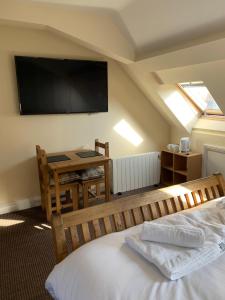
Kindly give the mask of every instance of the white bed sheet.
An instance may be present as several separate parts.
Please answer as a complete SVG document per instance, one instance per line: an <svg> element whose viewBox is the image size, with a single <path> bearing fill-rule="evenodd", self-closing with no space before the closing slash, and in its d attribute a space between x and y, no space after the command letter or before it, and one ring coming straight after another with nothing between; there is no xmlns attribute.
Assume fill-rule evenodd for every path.
<svg viewBox="0 0 225 300"><path fill-rule="evenodd" d="M176 281L171 281L165 278L156 267L148 262L142 257L136 253L126 245L124 239L127 235L139 233L142 225L138 225L124 231L110 234L86 244L75 251L53 269L46 282L46 287L54 299L61 300L154 300L213 300L211 299L221 300L225 299L225 254L218 259L212 263ZM221 218L212 214L211 216L206 209L206 220L213 223L221 223ZM204 204L201 209L213 207L225 201L225 197L220 199ZM190 213L200 208L194 208L181 213ZM220 207L222 213L225 214L225 204ZM165 218L172 217L172 215L164 217Z"/></svg>

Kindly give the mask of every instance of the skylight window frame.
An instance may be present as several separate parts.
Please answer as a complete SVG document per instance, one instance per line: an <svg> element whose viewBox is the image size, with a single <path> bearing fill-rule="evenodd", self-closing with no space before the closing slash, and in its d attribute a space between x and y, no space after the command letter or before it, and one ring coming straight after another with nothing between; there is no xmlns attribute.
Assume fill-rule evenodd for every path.
<svg viewBox="0 0 225 300"><path fill-rule="evenodd" d="M186 92L183 88L179 82L177 85L179 89L184 95L188 100L189 102L198 112L199 113L202 115L204 114L204 112L195 102Z"/></svg>
<svg viewBox="0 0 225 300"><path fill-rule="evenodd" d="M178 83L177 85L180 90L186 97L190 102L201 115L201 117L212 118L214 118L225 119L225 116L223 112L219 109L220 110L216 110L210 109L202 110L198 105L192 98L185 90L181 84L182 83ZM216 102L215 99L214 101ZM203 83L204 85L204 82ZM207 89L207 86L206 87Z"/></svg>

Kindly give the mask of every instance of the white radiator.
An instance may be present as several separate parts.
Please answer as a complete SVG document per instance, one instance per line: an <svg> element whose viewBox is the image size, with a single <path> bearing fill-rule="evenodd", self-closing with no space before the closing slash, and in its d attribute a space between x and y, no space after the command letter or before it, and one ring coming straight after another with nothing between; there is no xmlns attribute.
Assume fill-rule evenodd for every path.
<svg viewBox="0 0 225 300"><path fill-rule="evenodd" d="M210 145L204 145L203 165L203 176L209 176L215 173L222 173L225 178L225 148L223 147L216 146Z"/></svg>
<svg viewBox="0 0 225 300"><path fill-rule="evenodd" d="M127 157L117 158L112 160L113 181L112 184L114 194L121 192L123 192L157 184L159 184L160 180L160 152L150 152L148 153L140 154Z"/></svg>

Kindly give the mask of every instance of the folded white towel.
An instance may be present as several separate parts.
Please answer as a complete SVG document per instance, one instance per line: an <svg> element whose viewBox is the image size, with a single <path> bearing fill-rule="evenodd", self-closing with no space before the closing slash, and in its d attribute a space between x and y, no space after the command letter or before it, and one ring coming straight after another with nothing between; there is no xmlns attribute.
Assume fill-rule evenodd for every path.
<svg viewBox="0 0 225 300"><path fill-rule="evenodd" d="M203 246L199 248L189 248L155 242L144 241L140 239L140 234L125 237L125 240L129 246L153 264L168 278L172 280L178 279L212 262L225 252L225 209L218 208L204 209L203 208L188 214L182 213L164 217L152 222L153 223L157 223L163 225L172 225L174 226L181 225L186 227L191 226L202 229L205 235L205 241ZM218 219L222 221L218 224ZM210 219L211 223L208 222Z"/></svg>
<svg viewBox="0 0 225 300"><path fill-rule="evenodd" d="M133 235L125 238L126 242L130 247L141 255L150 262L154 264L162 273L165 276L171 280L176 280L210 263L216 259L225 252L225 241L215 242L205 242L204 246L200 248L185 248L167 244L162 244L154 242L141 241L139 235Z"/></svg>
<svg viewBox="0 0 225 300"><path fill-rule="evenodd" d="M154 242L165 243L178 246L185 247L195 248L202 247L205 241L205 233L201 228L197 228L192 226L176 225L170 225L162 224L154 222L155 223L149 222L144 222L142 231L140 236L141 240L152 241Z"/></svg>

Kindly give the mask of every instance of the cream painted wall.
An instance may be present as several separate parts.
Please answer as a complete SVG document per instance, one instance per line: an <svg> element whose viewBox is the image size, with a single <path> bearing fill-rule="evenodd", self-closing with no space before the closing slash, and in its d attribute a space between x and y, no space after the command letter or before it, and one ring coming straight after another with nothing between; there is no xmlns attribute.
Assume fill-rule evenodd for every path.
<svg viewBox="0 0 225 300"><path fill-rule="evenodd" d="M119 64L112 60L108 60L109 70L109 112L96 114L47 115L43 116L19 116L15 69L13 55L45 56L45 57L102 59L99 55L86 49L76 45L73 42L43 30L20 28L1 26L0 31L1 42L0 47L0 129L1 145L0 168L0 208L16 201L20 202L24 199L31 199L39 194L35 154L35 145L39 144L50 152L75 148L82 146L92 146L96 137L110 142L110 151L112 157L157 150L166 145L170 139L170 128L168 124L129 78ZM144 141L139 147L135 147L117 134L112 128L122 119L124 119L140 134Z"/></svg>
<svg viewBox="0 0 225 300"><path fill-rule="evenodd" d="M191 147L192 151L199 152L203 154L204 154L204 145L210 145L214 146L225 147L225 131L207 130L198 128L195 128L189 136L190 136L191 142ZM186 133L179 129L175 127L173 127L171 133L171 142L174 143L179 143L179 141L182 136L188 136ZM203 170L202 174L204 177L204 155L203 158ZM223 121L219 121L217 122L221 122ZM224 168L222 168L221 173L223 169Z"/></svg>
<svg viewBox="0 0 225 300"><path fill-rule="evenodd" d="M220 146L225 147L225 133L224 131L206 130L202 129L198 129L196 128L197 129L193 129L192 133L189 136L191 139L191 146L192 150L198 152L203 153L204 148L204 144L206 144L216 146ZM173 127L171 133L171 142L174 143L179 143L180 138L183 136L188 136L186 132L183 131L175 127Z"/></svg>

